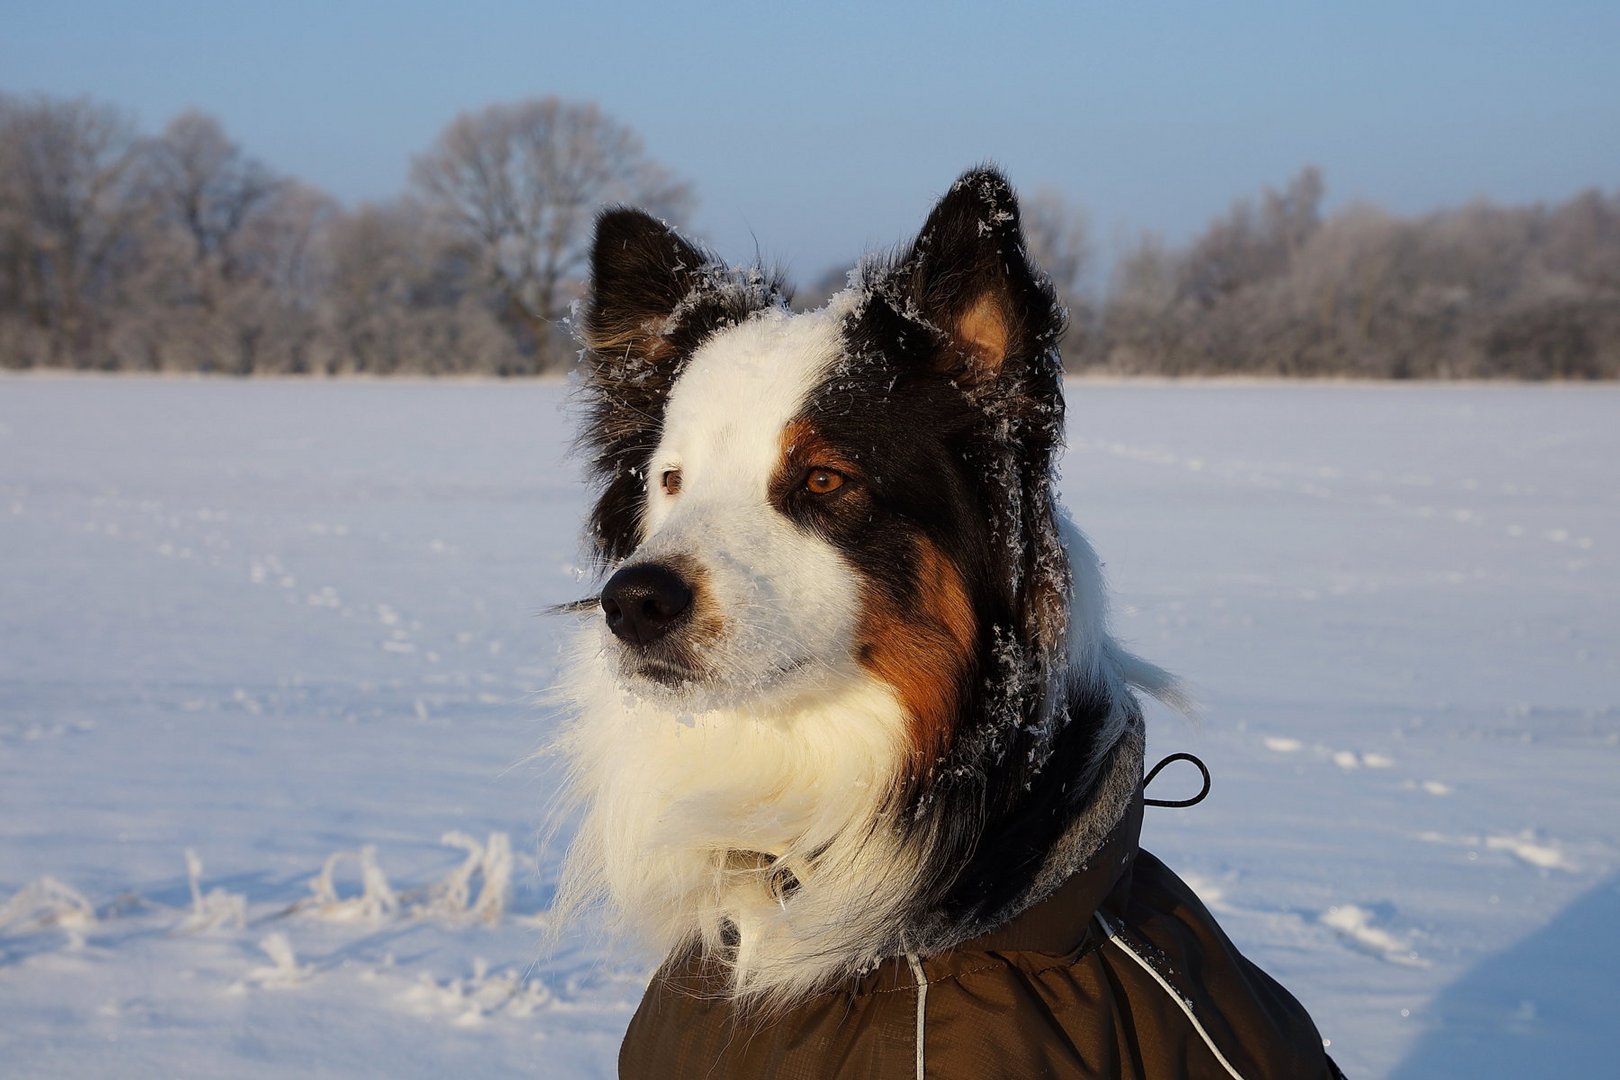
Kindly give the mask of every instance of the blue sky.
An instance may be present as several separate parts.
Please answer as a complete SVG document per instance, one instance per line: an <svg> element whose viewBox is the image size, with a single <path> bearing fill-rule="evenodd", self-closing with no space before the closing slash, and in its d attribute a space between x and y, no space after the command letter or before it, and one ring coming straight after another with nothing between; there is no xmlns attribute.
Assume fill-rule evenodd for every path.
<svg viewBox="0 0 1620 1080"><path fill-rule="evenodd" d="M188 105L215 113L250 152L349 201L390 197L402 189L409 162L459 110L544 93L597 101L641 133L651 153L694 182L701 199L696 230L734 259L762 251L807 279L869 247L903 240L956 173L978 160L996 159L1023 189L1055 184L1088 209L1101 255L1146 228L1183 240L1235 198L1284 181L1307 161L1325 168L1330 206L1365 198L1408 213L1483 196L1506 202L1562 198L1584 187L1620 187L1620 4L1610 2L1255 4L1205 2L1022 4L730 4L346 3L56 2L0 0L0 91L91 96L125 106L151 131Z"/></svg>

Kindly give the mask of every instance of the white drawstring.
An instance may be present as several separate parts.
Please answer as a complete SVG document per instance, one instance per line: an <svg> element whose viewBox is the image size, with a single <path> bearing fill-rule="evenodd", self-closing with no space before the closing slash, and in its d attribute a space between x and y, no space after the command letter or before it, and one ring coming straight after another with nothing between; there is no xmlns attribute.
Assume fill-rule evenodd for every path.
<svg viewBox="0 0 1620 1080"><path fill-rule="evenodd" d="M927 991L927 982L919 957L914 953L907 953L906 957L914 976L917 992L916 1043L916 1080L925 1080L924 1038L925 1032L925 1006Z"/></svg>

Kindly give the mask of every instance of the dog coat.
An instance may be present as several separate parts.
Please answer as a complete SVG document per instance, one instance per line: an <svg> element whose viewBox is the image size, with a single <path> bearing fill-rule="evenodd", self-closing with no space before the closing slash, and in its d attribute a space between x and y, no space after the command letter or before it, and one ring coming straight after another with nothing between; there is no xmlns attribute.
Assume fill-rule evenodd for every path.
<svg viewBox="0 0 1620 1080"><path fill-rule="evenodd" d="M618 1062L625 1080L679 1080L871 1078L875 1080L1031 1080L1035 1078L1158 1080L1329 1080L1340 1078L1308 1013L1289 993L1239 952L1192 890L1139 843L1144 798L1139 784L1123 816L1087 861L1052 893L1006 923L935 955L892 956L858 979L767 1018L742 1016L722 995L723 969L694 949L670 958L655 976L628 1029Z"/></svg>

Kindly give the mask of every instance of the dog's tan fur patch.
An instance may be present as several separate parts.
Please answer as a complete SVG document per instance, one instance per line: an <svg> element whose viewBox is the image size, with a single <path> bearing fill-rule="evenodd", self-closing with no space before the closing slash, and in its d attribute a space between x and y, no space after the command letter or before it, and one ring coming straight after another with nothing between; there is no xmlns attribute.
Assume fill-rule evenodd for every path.
<svg viewBox="0 0 1620 1080"><path fill-rule="evenodd" d="M925 771L950 745L961 693L975 649L978 625L963 577L954 564L926 536L912 538L917 561L915 593L905 598L893 598L883 589L870 586L864 591L858 654L862 664L877 677L894 688L908 715L913 768Z"/></svg>
<svg viewBox="0 0 1620 1080"><path fill-rule="evenodd" d="M1006 318L996 297L991 294L984 294L957 321L955 337L979 362L986 373L993 374L999 370L1008 353L1009 343L1009 331Z"/></svg>

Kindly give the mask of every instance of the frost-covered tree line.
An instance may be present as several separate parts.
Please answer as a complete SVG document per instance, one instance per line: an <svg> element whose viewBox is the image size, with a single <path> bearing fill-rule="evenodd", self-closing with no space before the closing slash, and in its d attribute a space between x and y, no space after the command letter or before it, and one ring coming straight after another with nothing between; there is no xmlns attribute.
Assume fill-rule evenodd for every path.
<svg viewBox="0 0 1620 1080"><path fill-rule="evenodd" d="M562 322L579 289L592 215L605 202L632 202L680 224L695 204L691 186L647 156L636 133L591 104L545 98L492 106L457 117L413 162L402 197L350 208L250 155L205 113L185 112L156 135L142 134L121 110L95 101L0 96L0 366L229 373L528 374L567 369L577 355ZM1620 193L1585 192L1559 204L1507 207L1481 202L1412 219L1360 204L1324 215L1322 176L1309 167L1282 188L1239 202L1185 246L1146 236L1117 258L1105 285L1093 285L1085 215L1061 190L1037 187L1024 201L1025 226L1034 255L1052 276L1073 315L1064 357L1073 369L1124 373L1566 378L1620 378ZM800 294L812 304L845 280L842 267Z"/></svg>
<svg viewBox="0 0 1620 1080"><path fill-rule="evenodd" d="M1505 207L1481 201L1411 219L1368 205L1357 205L1323 216L1323 179L1308 167L1284 187L1236 204L1188 245L1174 249L1149 236L1124 255L1100 304L1078 305L1070 365L1121 373L1194 374L1338 375L1383 378L1449 378L1612 379L1620 376L1620 192L1587 191L1559 204Z"/></svg>
<svg viewBox="0 0 1620 1080"><path fill-rule="evenodd" d="M0 97L0 367L231 373L535 373L566 368L576 355L562 324L577 289L594 209L605 201L635 202L679 222L693 204L690 188L645 154L635 133L590 104L547 98L489 107L457 117L413 163L406 194L393 202L349 208L248 154L214 118L194 111L176 117L156 136L142 135L119 109L91 101Z"/></svg>

